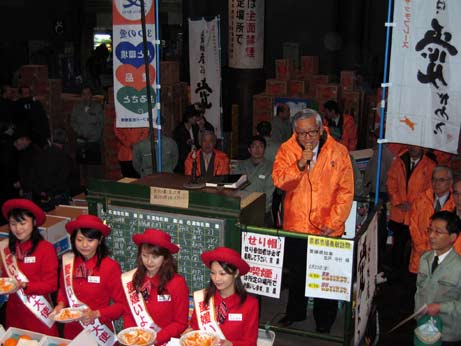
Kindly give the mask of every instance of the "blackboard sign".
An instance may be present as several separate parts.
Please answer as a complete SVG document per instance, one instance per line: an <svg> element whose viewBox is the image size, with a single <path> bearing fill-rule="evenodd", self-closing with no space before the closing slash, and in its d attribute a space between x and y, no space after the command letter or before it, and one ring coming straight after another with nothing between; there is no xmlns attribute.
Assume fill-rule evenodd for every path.
<svg viewBox="0 0 461 346"><path fill-rule="evenodd" d="M169 233L174 243L181 247L177 257L179 273L185 277L191 293L207 286L209 281L209 270L202 262L200 256L202 252L224 245L224 220L193 216L182 214L170 213L108 205L106 211L100 210L98 215L110 226L112 231L108 239L108 245L111 250L113 258L119 262L124 273L136 267L137 246L132 241L132 234L141 233L148 228L157 228Z"/></svg>

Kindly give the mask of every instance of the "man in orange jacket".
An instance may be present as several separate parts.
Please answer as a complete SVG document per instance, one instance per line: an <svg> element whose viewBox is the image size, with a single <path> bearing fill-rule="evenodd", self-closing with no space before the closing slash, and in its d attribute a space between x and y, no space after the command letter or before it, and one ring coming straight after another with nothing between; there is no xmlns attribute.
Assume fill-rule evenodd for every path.
<svg viewBox="0 0 461 346"><path fill-rule="evenodd" d="M424 252L429 251L431 248L429 241L429 235L427 231L430 225L430 218L435 212L442 211L448 211L452 212L455 206L451 189L453 182L453 173L451 169L445 166L436 166L432 172L432 184L427 190L417 195L417 197L411 207L410 214L410 224L409 226L412 244L409 267L409 298L414 296L416 289L416 279L418 271L420 259Z"/></svg>
<svg viewBox="0 0 461 346"><path fill-rule="evenodd" d="M334 138L339 142L346 146L349 151L356 150L357 146L357 128L354 119L351 115L345 114L341 114L338 103L332 100L330 100L324 103L325 113L325 117L330 134Z"/></svg>
<svg viewBox="0 0 461 346"><path fill-rule="evenodd" d="M149 133L149 128L117 128L114 122L114 133L119 144L118 157L119 162L122 174L125 177L138 178L140 177L134 168L132 163L133 159L132 151L135 144L148 137Z"/></svg>
<svg viewBox="0 0 461 346"><path fill-rule="evenodd" d="M344 232L344 225L351 209L354 193L354 181L352 165L346 147L336 141L323 129L321 116L315 111L310 109L305 109L296 114L293 119L293 127L294 133L290 139L282 144L276 156L273 169L273 181L276 186L285 192L283 226L284 230L303 233L335 237L341 236ZM279 323L284 326L288 326L294 321L304 320L306 316L306 299L304 295L306 270L306 240L287 237L286 242L286 265L290 271L289 294L286 315ZM335 300L322 299L316 298L314 302L314 315L318 332L328 332L336 319L337 304Z"/></svg>
<svg viewBox="0 0 461 346"><path fill-rule="evenodd" d="M202 176L209 177L223 175L228 175L230 171L229 160L228 156L222 151L215 149L216 139L214 132L205 130L206 131L201 132L200 143L201 149L197 150L193 149L189 154L185 162L185 175L192 175L193 162L197 159L197 165L196 176Z"/></svg>
<svg viewBox="0 0 461 346"><path fill-rule="evenodd" d="M453 185L453 198L455 206L454 210L453 211L460 219L461 217L461 180L457 180ZM455 241L454 248L456 252L460 255L461 255L461 237L458 236L457 240Z"/></svg>
<svg viewBox="0 0 461 346"><path fill-rule="evenodd" d="M405 254L405 250L410 241L409 230L408 228L410 220L410 209L418 194L428 189L431 183L431 173L436 164L428 156L424 155L424 151L422 147L409 145L407 150L401 152L399 156L395 158L390 167L387 176L386 185L391 206L390 211L390 220L387 226L394 232L394 242L392 250L392 266L393 274L396 279L404 280L406 278L408 263L408 254Z"/></svg>

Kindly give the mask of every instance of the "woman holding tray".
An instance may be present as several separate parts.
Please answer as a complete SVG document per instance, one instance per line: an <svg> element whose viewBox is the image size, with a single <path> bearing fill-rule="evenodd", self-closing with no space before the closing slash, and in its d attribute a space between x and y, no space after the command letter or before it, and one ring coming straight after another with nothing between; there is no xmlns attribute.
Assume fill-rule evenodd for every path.
<svg viewBox="0 0 461 346"><path fill-rule="evenodd" d="M2 266L2 276L17 280L12 283L2 284L3 294L8 293L10 294L6 309L6 327L15 327L53 336L58 336L57 328L50 316L52 310L50 294L57 290L58 271L58 259L53 245L42 238L38 229L46 220L46 216L42 209L32 202L25 199L10 199L2 205L2 214L9 224L9 237L0 242L0 247Z"/></svg>
<svg viewBox="0 0 461 346"><path fill-rule="evenodd" d="M139 326L137 327L151 328L157 332L156 345L166 344L172 337L178 337L187 328L188 322L189 300L189 292L185 279L177 273L177 263L173 255L179 251L178 246L171 242L171 236L162 230L154 229L147 229L144 233L133 235L133 242L138 246L137 267L129 272L122 274L122 283L126 298L124 318L124 328Z"/></svg>
<svg viewBox="0 0 461 346"><path fill-rule="evenodd" d="M241 275L245 275L249 271L250 267L235 250L224 247L219 247L214 250L205 252L201 256L205 265L211 269L209 287L203 290L194 292L194 301L195 309L191 321L191 329L199 329L217 334L222 339L221 346L256 346L258 334L259 311L257 299L252 296L248 295L241 280Z"/></svg>
<svg viewBox="0 0 461 346"><path fill-rule="evenodd" d="M72 339L81 332L84 327L89 326L87 329L98 339L98 344L113 345L116 341L112 321L116 320L122 316L124 299L122 286L119 279L121 272L120 264L108 256L108 249L104 239L110 234L110 228L103 223L98 217L91 215L81 215L77 219L66 224L66 230L71 235L72 253L66 253L63 257L63 268L60 279L60 285L58 293L58 303L54 311L57 315L65 307L77 308L83 312L78 321L67 323L64 327L64 338Z"/></svg>

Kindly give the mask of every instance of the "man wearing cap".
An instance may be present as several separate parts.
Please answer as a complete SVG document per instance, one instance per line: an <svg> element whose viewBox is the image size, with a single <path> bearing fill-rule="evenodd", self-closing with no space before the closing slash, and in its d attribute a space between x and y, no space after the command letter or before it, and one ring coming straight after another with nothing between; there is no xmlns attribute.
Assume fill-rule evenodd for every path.
<svg viewBox="0 0 461 346"><path fill-rule="evenodd" d="M442 211L434 213L430 219L430 225L427 231L431 250L424 253L419 264L417 279L417 290L415 296L415 311L419 310L424 304L428 304L422 313L431 316L439 316L442 321L442 346L457 346L461 345L461 330L458 325L461 318L461 258L453 249L453 245L457 238L461 227L460 219L454 213L447 211Z"/></svg>
<svg viewBox="0 0 461 346"><path fill-rule="evenodd" d="M295 114L293 121L293 127L294 133L290 139L282 144L276 156L273 171L274 185L285 192L283 226L283 230L322 236L339 237L344 233L344 225L351 209L354 193L354 182L353 171L347 148L333 139L322 126L321 116L314 110L305 109ZM306 319L306 309L307 301L304 295L305 289L307 243L305 239L286 237L286 265L290 272L289 293L286 315L280 322L283 326L289 326L295 321L300 321ZM318 332L328 332L335 320L337 309L337 301L317 298L314 301L314 315Z"/></svg>
<svg viewBox="0 0 461 346"><path fill-rule="evenodd" d="M203 262L210 270L210 283L207 289L194 292L194 301L195 309L190 322L192 329L198 329L213 332L221 339L220 345L227 346L256 346L258 334L259 314L258 302L256 298L247 294L240 277L249 272L250 268L247 262L242 259L239 253L232 249L224 247L219 247L213 250L204 252L201 257Z"/></svg>

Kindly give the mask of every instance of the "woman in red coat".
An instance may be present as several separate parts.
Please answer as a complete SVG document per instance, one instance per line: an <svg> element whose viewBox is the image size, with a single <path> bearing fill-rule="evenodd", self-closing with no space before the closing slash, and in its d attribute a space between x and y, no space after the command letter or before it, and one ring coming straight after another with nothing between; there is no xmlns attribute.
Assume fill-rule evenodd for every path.
<svg viewBox="0 0 461 346"><path fill-rule="evenodd" d="M42 209L29 200L23 199L13 199L3 203L2 214L9 223L9 238L0 242L0 247L2 262L2 276L8 276L17 280L18 284L14 294L10 294L6 309L6 327L15 327L54 336L58 335L57 328L50 316L52 310L50 294L57 290L57 279L58 261L55 250L52 244L42 238L37 227L42 225L46 221L46 216Z"/></svg>
<svg viewBox="0 0 461 346"><path fill-rule="evenodd" d="M208 288L194 292L194 301L195 309L191 321L191 329L200 329L215 333L222 339L221 346L256 346L258 334L259 312L258 302L256 298L247 294L240 277L248 272L250 267L235 250L224 247L219 247L214 250L205 252L201 256L205 265L211 269L211 279Z"/></svg>
<svg viewBox="0 0 461 346"><path fill-rule="evenodd" d="M133 234L133 241L138 247L137 268L122 275L122 284L127 298L124 316L124 328L137 326L154 329L157 333L156 345L166 344L172 337L178 337L186 329L188 324L189 292L185 279L177 273L177 261L172 255L179 251L178 246L171 242L170 235L160 230L154 229L148 229L142 234Z"/></svg>
<svg viewBox="0 0 461 346"><path fill-rule="evenodd" d="M60 279L60 285L58 293L58 303L55 309L56 314L64 307L78 307L84 311L83 315L78 322L72 322L64 325L64 338L72 339L82 331L85 325L103 345L113 345L116 340L113 330L112 322L120 318L123 312L123 290L119 278L121 274L121 269L119 264L108 256L108 249L104 240L110 234L110 228L104 224L98 217L91 215L81 215L77 219L66 224L66 230L71 235L72 253L68 253L63 256L63 268Z"/></svg>

